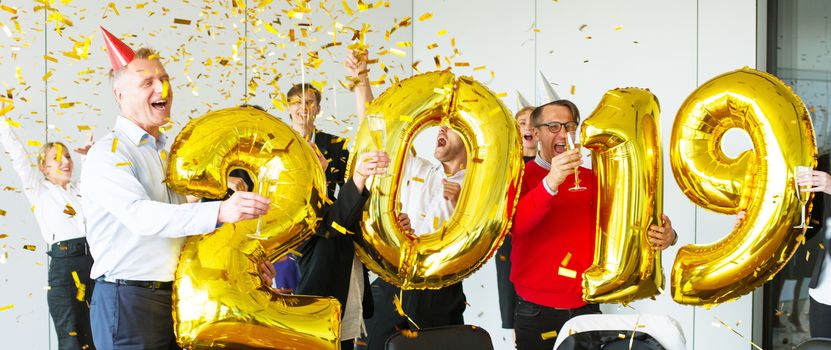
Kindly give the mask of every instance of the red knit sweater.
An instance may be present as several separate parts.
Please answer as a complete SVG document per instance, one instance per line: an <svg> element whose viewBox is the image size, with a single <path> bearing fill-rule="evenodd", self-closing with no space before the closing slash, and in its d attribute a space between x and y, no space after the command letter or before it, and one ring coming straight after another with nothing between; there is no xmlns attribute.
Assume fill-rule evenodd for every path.
<svg viewBox="0 0 831 350"><path fill-rule="evenodd" d="M572 192L567 189L574 187L574 175L569 175L559 187L557 195L550 195L541 182L549 172L532 160L526 164L520 198L512 225L511 279L519 296L528 301L553 308L578 308L586 304L582 299L582 274L593 262L595 241L597 201L597 181L591 170L584 168L579 168L581 184L589 189L581 192ZM569 271L561 271L560 267L575 271L577 276L568 277ZM570 252L571 256L566 263L565 259Z"/></svg>

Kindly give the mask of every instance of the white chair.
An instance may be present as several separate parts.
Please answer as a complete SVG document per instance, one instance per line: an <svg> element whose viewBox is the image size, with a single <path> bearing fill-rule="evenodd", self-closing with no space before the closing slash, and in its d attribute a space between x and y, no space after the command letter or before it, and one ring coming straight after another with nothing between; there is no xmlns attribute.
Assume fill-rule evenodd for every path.
<svg viewBox="0 0 831 350"><path fill-rule="evenodd" d="M647 334L659 342L666 350L686 350L686 339L678 322L666 315L648 314L594 314L578 316L566 322L558 334L554 349L558 349L561 343L570 336L577 333L593 331L635 331Z"/></svg>

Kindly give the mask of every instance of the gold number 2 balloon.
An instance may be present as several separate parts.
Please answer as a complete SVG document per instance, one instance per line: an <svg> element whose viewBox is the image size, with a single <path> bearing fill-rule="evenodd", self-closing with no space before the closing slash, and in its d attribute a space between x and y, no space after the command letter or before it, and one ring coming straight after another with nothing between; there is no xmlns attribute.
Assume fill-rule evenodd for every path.
<svg viewBox="0 0 831 350"><path fill-rule="evenodd" d="M385 149L392 157L391 176L375 178L372 182L372 194L364 210L363 243L357 251L364 264L386 281L405 289L440 288L460 281L483 265L501 243L509 227L518 196L518 190L523 168L518 128L510 113L497 97L483 85L467 77L456 78L450 71L437 71L418 75L400 82L383 93L368 106L367 115L382 115L386 122L387 135ZM401 182L420 179L401 179L402 167L414 136L419 131L438 122L460 133L468 153L465 181L452 218L435 232L415 237L403 232L397 224L395 209ZM348 173L351 174L358 155L378 148L373 144L368 125L363 122L358 131Z"/></svg>
<svg viewBox="0 0 831 350"><path fill-rule="evenodd" d="M592 149L593 168L598 177L598 209L594 264L584 273L583 286L584 300L597 303L626 302L656 295L663 289L664 281L661 265L661 254L653 249L648 240L647 231L651 224L661 225L660 217L662 210L662 163L659 116L660 112L657 98L648 90L632 88L610 90L606 93L593 113L584 122L581 130L585 147Z"/></svg>
<svg viewBox="0 0 831 350"><path fill-rule="evenodd" d="M232 108L212 112L189 122L175 140L169 157L167 183L173 190L202 197L221 198L226 192L227 174L234 168L245 169L259 178L256 185L260 193L271 199L271 209L260 219L223 225L211 234L189 237L184 246L177 269L173 295L175 328L178 341L184 348L259 348L336 349L339 343L340 306L336 299L310 296L293 296L274 293L259 277L258 264L274 259L300 243L313 232L319 219L318 214L325 197L323 172L313 151L303 139L277 118L252 108Z"/></svg>
<svg viewBox="0 0 831 350"><path fill-rule="evenodd" d="M674 176L683 192L698 206L729 215L745 210L745 219L726 236L714 243L684 246L679 250L673 267L671 284L673 299L682 304L710 306L737 298L752 291L770 279L785 265L796 249L803 230L792 227L802 222L795 183L795 166L815 167L816 147L812 125L806 107L787 85L772 75L747 68L723 74L705 83L691 94L681 106L672 129L670 156ZM720 143L726 131L734 128L746 131L750 136L753 148L732 159L723 153Z"/></svg>

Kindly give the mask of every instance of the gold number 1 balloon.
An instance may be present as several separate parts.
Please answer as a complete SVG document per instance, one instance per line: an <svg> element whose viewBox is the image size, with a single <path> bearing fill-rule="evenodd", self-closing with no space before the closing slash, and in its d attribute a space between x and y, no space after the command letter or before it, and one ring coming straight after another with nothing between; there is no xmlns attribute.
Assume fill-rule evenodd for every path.
<svg viewBox="0 0 831 350"><path fill-rule="evenodd" d="M276 118L253 108L232 108L213 112L190 121L174 141L169 158L167 184L176 191L203 197L221 198L226 192L227 175L232 169L240 168L261 176L256 187L271 200L271 209L262 218L223 225L211 234L189 237L183 249L177 269L173 295L175 328L178 343L185 348L228 348L335 349L339 347L340 304L333 298L282 295L274 292L261 281L258 268L259 263L273 260L298 244L312 233L319 219L319 211L325 199L323 172L312 149L297 133Z"/></svg>
<svg viewBox="0 0 831 350"><path fill-rule="evenodd" d="M682 191L697 205L721 213L732 214L745 210L745 219L726 236L714 243L684 246L678 252L672 273L672 295L674 300L682 304L710 306L737 298L752 291L770 279L785 265L796 249L803 230L792 227L802 222L795 184L794 166L815 167L816 146L811 120L803 103L788 86L772 75L746 67L714 78L695 90L680 107L672 131L670 154L673 173ZM749 135L754 148L733 159L723 153L720 142L729 129L745 130Z"/></svg>
<svg viewBox="0 0 831 350"><path fill-rule="evenodd" d="M619 302L624 303L658 294L664 284L660 253L654 250L648 240L647 231L651 224L659 225L662 208L662 161L659 117L660 113L657 98L647 90L632 88L609 90L604 96L595 110L584 122L581 129L585 147L592 149L592 164L598 179L598 209L594 264L584 273L583 292L585 301L598 303Z"/></svg>
<svg viewBox="0 0 831 350"><path fill-rule="evenodd" d="M440 288L460 281L483 265L501 243L509 227L518 196L518 190L523 168L518 127L510 113L493 92L474 80L464 77L457 78L447 70L421 74L400 82L383 93L368 106L367 114L382 115L386 121L387 139L386 150L392 157L391 176L374 179L371 195L364 210L363 240L357 251L365 265L385 280L404 289ZM445 125L459 133L466 146L468 161L460 196L452 218L434 232L415 237L403 232L397 224L395 209L401 182L419 179L401 179L403 161L415 134L424 128L439 123ZM368 126L364 123L359 127L348 173L350 177L358 155L378 148L373 144ZM412 217L411 220L433 219Z"/></svg>

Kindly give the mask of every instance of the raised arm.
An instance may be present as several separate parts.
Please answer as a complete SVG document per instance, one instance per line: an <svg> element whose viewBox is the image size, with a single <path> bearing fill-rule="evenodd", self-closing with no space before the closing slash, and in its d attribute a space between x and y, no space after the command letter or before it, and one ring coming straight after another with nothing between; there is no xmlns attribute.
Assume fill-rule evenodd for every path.
<svg viewBox="0 0 831 350"><path fill-rule="evenodd" d="M10 157L13 167L22 181L23 189L25 193L36 192L39 188L44 177L42 173L37 169L37 165L30 160L26 155L26 151L16 134L11 128L13 122L9 119L0 121L0 142Z"/></svg>
<svg viewBox="0 0 831 350"><path fill-rule="evenodd" d="M354 86L353 90L355 94L356 102L356 113L361 120L366 114L366 107L374 99L368 75L368 70L367 65L368 57L366 52L357 52L353 50L348 50L345 65Z"/></svg>

